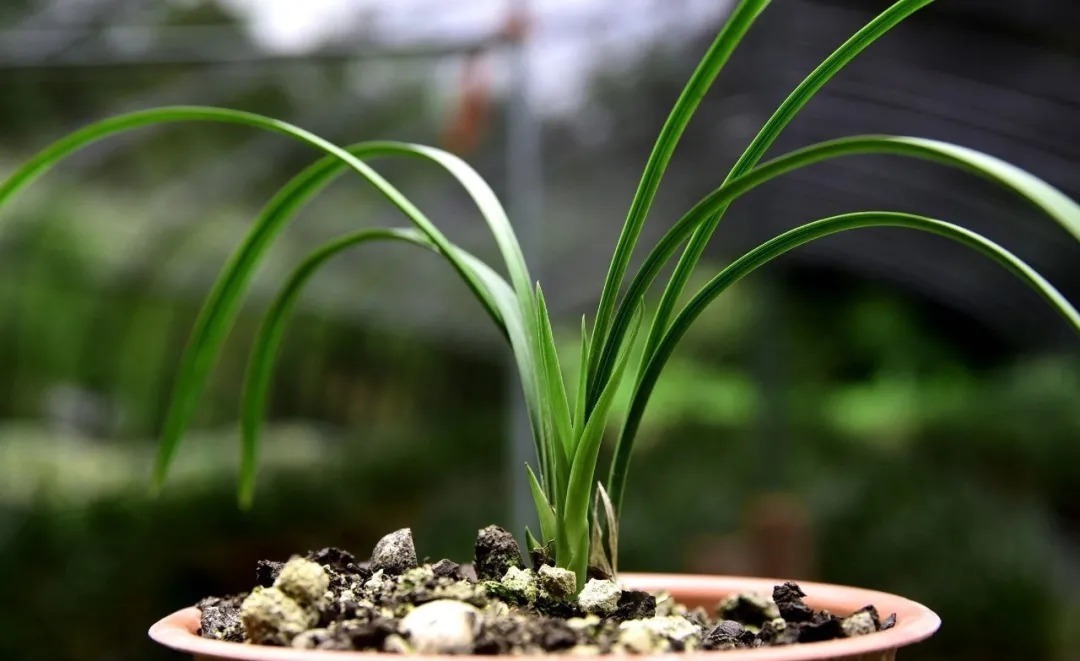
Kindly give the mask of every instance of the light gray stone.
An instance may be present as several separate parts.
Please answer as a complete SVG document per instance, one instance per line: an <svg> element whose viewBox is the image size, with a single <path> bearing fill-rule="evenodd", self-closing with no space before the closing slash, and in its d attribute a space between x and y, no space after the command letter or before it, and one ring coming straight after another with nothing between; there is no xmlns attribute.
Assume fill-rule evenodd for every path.
<svg viewBox="0 0 1080 661"><path fill-rule="evenodd" d="M472 605L452 600L437 600L420 605L407 614L399 623L399 631L407 640L413 651L420 654L467 654L473 651L480 620L480 611Z"/></svg>
<svg viewBox="0 0 1080 661"><path fill-rule="evenodd" d="M389 575L398 575L418 566L417 556L411 530L406 527L385 536L376 544L371 555L370 568L374 571L382 570Z"/></svg>
<svg viewBox="0 0 1080 661"><path fill-rule="evenodd" d="M582 590L578 597L579 604L585 612L604 616L612 614L618 609L618 604L622 591L620 587L611 581L596 579L590 579Z"/></svg>

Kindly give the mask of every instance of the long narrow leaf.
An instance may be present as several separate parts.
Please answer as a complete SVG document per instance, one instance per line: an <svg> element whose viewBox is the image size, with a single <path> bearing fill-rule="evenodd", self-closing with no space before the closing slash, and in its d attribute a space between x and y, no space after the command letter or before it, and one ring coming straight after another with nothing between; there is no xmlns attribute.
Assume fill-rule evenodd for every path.
<svg viewBox="0 0 1080 661"><path fill-rule="evenodd" d="M354 154L316 135L287 123L251 113L219 108L177 106L129 113L96 123L62 138L34 156L0 185L0 207L16 193L65 157L97 141L115 134L147 126L184 121L218 122L245 125L282 134L307 144L335 158L365 178L389 201L406 215L437 247L490 310L494 307L483 284L438 229L402 194ZM259 256L294 210L307 199L299 186L282 190L271 205L277 205L276 214L263 213L264 225L253 229L244 245L230 260L201 312L180 369L154 469L154 484L160 486L194 409L217 352L206 348L220 344L239 305L240 295L250 278ZM536 402L527 382L526 396ZM388 147L384 142L379 148L386 153ZM532 341L523 350L529 351Z"/></svg>
<svg viewBox="0 0 1080 661"><path fill-rule="evenodd" d="M547 307L541 288L537 283L536 293L537 319L541 382L541 399L545 404L540 413L546 417L545 428L552 437L547 440L547 448L551 456L552 465L548 467L554 471L549 489L552 494L556 508L561 508L565 497L565 482L570 460L573 455L573 432L567 396Z"/></svg>
<svg viewBox="0 0 1080 661"><path fill-rule="evenodd" d="M537 539L536 535L532 535L532 530L530 530L528 526L525 526L525 544L529 551L533 551L539 549L543 549L544 545Z"/></svg>
<svg viewBox="0 0 1080 661"><path fill-rule="evenodd" d="M607 574L613 577L617 577L618 537L618 525L613 506L602 484L598 482L596 485L591 526L589 564L599 568ZM605 528L607 541L605 541Z"/></svg>
<svg viewBox="0 0 1080 661"><path fill-rule="evenodd" d="M530 487L539 520L543 546L556 539L556 514L547 498L532 469L526 464L526 469Z"/></svg>
<svg viewBox="0 0 1080 661"><path fill-rule="evenodd" d="M575 403L572 423L575 433L580 430L584 422L588 380L589 346L589 335L585 316L583 314L581 326L581 348L577 390L575 394Z"/></svg>
<svg viewBox="0 0 1080 661"><path fill-rule="evenodd" d="M560 447L566 456L572 456L573 442L572 426L567 396L547 307L539 283L536 288L536 294L542 363L548 387L544 395L549 406L557 439L560 443Z"/></svg>
<svg viewBox="0 0 1080 661"><path fill-rule="evenodd" d="M1080 314L1057 290L1032 268L1004 248L974 232L952 224L911 214L888 212L859 212L819 220L789 231L751 250L722 271L697 293L673 322L646 366L641 378L635 387L627 417L616 448L608 489L617 509L620 505L629 464L631 444L654 386L667 360L688 329L705 308L724 291L760 266L793 249L810 241L843 231L872 227L902 227L934 233L975 249L993 259L1036 290L1080 333Z"/></svg>
<svg viewBox="0 0 1080 661"><path fill-rule="evenodd" d="M1039 178L998 158L967 148L940 141L906 137L866 135L844 138L812 145L776 158L721 186L704 198L667 231L646 258L628 288L626 298L616 314L609 337L602 347L596 375L600 382L604 382L609 376L634 311L629 302L642 299L655 278L681 243L714 213L745 193L788 172L820 162L846 156L876 154L904 156L925 160L960 169L984 178L1022 197L1043 211L1074 237L1080 239L1080 206L1060 191ZM618 495L612 495L618 504Z"/></svg>
<svg viewBox="0 0 1080 661"><path fill-rule="evenodd" d="M614 576L614 571L604 545L604 538L597 497L594 501L590 525L589 552L586 568L590 565L597 568L606 575Z"/></svg>
<svg viewBox="0 0 1080 661"><path fill-rule="evenodd" d="M772 115L730 171L725 182L748 172L754 167L786 126L815 94L837 73L871 44L911 14L929 4L933 0L900 0L871 21L843 44L803 80ZM663 293L645 343L644 358L648 360L668 325L673 311L707 244L727 208L721 207L715 211L711 218L695 230Z"/></svg>
<svg viewBox="0 0 1080 661"><path fill-rule="evenodd" d="M524 338L511 338L538 454L544 456L542 434L543 394L555 386L546 381L542 367L543 331L538 326L537 304L533 295L532 282L521 247L503 207L490 187L474 169L457 156L443 150L421 145L387 142L382 144L399 154L432 161L440 165L456 178L469 194L488 225L503 258L524 324L522 331ZM543 475L550 467L541 465ZM557 426L552 433L559 434ZM557 376L561 385L561 374Z"/></svg>
<svg viewBox="0 0 1080 661"><path fill-rule="evenodd" d="M641 320L643 304L639 302L628 340L620 356L613 377L607 384L576 442L576 449L571 466L564 511L560 517L565 528L565 537L574 546L571 550L572 558L577 558L578 566L572 567L578 575L579 584L583 583L588 554L588 510L599 450L612 404L619 387L621 376L629 360L634 337Z"/></svg>
<svg viewBox="0 0 1080 661"><path fill-rule="evenodd" d="M663 176L678 143L693 114L734 50L755 20L768 4L770 0L741 0L734 9L682 91L662 128L647 162L624 224L603 286L594 328L592 355L597 355L598 344L606 338L611 318L628 264L650 208ZM596 367L591 363L587 368L591 375ZM596 397L590 397L590 408Z"/></svg>
<svg viewBox="0 0 1080 661"><path fill-rule="evenodd" d="M602 484L598 482L596 488L597 499L602 506L604 518L607 526L607 541L610 565L613 576L617 576L618 570L618 555L619 523L615 508L606 490Z"/></svg>
<svg viewBox="0 0 1080 661"><path fill-rule="evenodd" d="M373 241L402 241L437 252L434 245L421 233L412 229L397 229L375 228L355 232L331 241L309 254L292 273L269 308L254 340L247 367L241 407L241 458L238 496L242 508L250 507L254 494L259 438L274 366L287 323L303 288L314 274L331 259L347 249ZM502 288L504 298L510 288L501 278L475 257L461 251L462 255L474 270L478 272L492 290Z"/></svg>

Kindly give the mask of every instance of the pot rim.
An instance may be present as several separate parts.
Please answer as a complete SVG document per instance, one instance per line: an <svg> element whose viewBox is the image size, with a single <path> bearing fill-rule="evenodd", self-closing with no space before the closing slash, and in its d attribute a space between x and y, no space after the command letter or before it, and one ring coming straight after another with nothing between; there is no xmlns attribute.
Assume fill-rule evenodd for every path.
<svg viewBox="0 0 1080 661"><path fill-rule="evenodd" d="M799 581L799 586L807 593L806 601L814 607L845 615L871 603L883 614L897 613L897 625L889 630L851 638L786 646L722 651L677 652L660 655L635 655L641 658L663 658L672 661L811 661L817 659L833 659L892 650L922 641L938 630L941 622L938 615L923 605L900 596L878 591L831 584ZM378 652L307 650L221 641L203 638L198 635L199 611L196 607L188 607L164 617L150 628L148 634L157 643L175 650L205 657L241 661L310 661L314 659L355 660L395 656ZM755 592L771 594L773 586L783 583L783 579L681 574L626 573L619 576L620 583L635 589L670 592L676 599L717 600L738 592ZM553 661L581 661L579 656L549 654L514 658ZM410 655L414 661L445 661L450 655ZM459 661L491 661L491 656L455 655ZM615 658L623 655L601 655Z"/></svg>

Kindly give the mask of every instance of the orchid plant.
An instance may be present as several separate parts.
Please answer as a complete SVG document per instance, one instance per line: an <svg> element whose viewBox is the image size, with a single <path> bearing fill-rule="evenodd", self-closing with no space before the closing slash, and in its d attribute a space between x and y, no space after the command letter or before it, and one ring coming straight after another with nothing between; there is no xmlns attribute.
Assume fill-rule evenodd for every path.
<svg viewBox="0 0 1080 661"><path fill-rule="evenodd" d="M335 256L354 247L390 241L409 244L442 256L470 290L512 349L526 401L536 453L535 470L526 467L539 521L538 535L527 534L531 546L548 550L558 566L574 570L581 586L590 564L615 573L619 518L635 436L653 388L670 356L700 313L728 288L765 263L801 245L840 232L873 227L899 227L936 234L979 251L1025 281L1080 331L1080 314L1052 285L1016 256L983 236L945 221L898 211L863 211L819 219L774 237L728 264L678 310L678 302L706 246L729 205L745 193L788 172L824 161L863 154L888 154L931 161L985 178L1026 199L1080 240L1080 206L1046 182L993 156L941 141L884 135L863 135L822 142L760 163L779 133L832 77L868 46L932 0L899 0L843 43L798 85L765 123L721 184L667 229L624 288L629 264L655 195L680 138L702 98L769 0L740 0L706 52L661 129L634 195L591 321L582 318L580 370L575 384L565 382L544 295L532 278L511 224L491 187L459 157L436 148L398 142L364 142L342 147L290 124L256 114L214 107L166 107L130 113L101 121L62 138L33 157L0 184L0 206L65 157L97 141L142 127L177 122L213 122L239 124L280 134L322 152L324 157L295 176L268 203L219 275L197 318L178 371L152 478L157 488L162 484L258 264L277 235L317 193L346 170L360 176L402 213L413 227L365 229L339 237L309 255L292 274L269 309L251 350L243 398L239 500L246 507L253 498L260 432L275 359L286 325L307 280ZM505 265L505 276L450 241L426 215L375 170L370 162L382 158L409 158L438 165L465 189L490 229ZM623 379L632 379L632 401L619 433L605 483L597 481L599 448L612 419L612 401ZM681 253L643 336L639 361L630 365L649 290L660 271L682 246Z"/></svg>

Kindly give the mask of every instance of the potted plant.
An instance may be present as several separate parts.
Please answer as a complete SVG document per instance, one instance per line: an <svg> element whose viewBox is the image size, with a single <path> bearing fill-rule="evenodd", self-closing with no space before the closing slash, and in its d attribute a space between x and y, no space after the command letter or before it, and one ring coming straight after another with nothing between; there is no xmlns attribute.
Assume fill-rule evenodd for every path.
<svg viewBox="0 0 1080 661"><path fill-rule="evenodd" d="M423 653L639 653L724 651L733 659L890 659L897 648L928 638L940 625L937 616L921 605L893 595L839 586L711 576L617 574L618 520L635 434L652 389L673 349L702 310L731 285L770 260L798 246L835 233L869 227L898 227L933 233L979 250L1029 284L1080 331L1080 314L1053 286L1008 250L961 226L909 213L878 211L850 213L810 222L767 241L729 264L676 312L676 304L706 244L730 203L746 192L789 171L838 157L880 152L932 161L983 177L1023 197L1080 239L1080 206L1041 179L989 155L939 141L883 135L854 136L816 144L758 164L779 133L826 82L871 43L932 0L899 0L850 38L808 75L768 120L721 184L666 231L624 289L630 258L670 158L699 101L769 0L741 0L697 67L660 132L623 226L592 323L582 319L581 371L576 384L565 384L543 293L533 281L507 217L489 186L461 159L435 148L395 142L369 142L340 147L292 125L255 114L211 107L169 107L130 113L93 124L50 145L0 185L0 205L66 156L98 140L141 126L183 121L235 123L279 133L322 151L326 156L296 176L267 205L218 278L196 322L179 370L154 470L154 485L160 488L257 264L275 237L308 200L346 169L360 175L407 217L413 228L364 229L326 244L301 263L273 302L252 348L242 407L240 504L249 507L253 498L261 421L275 357L290 312L309 277L336 254L363 244L394 240L441 254L473 293L513 350L532 428L537 470L527 469L540 529L527 532L529 569L510 534L494 526L480 531L472 571L449 561L419 567L408 529L381 539L368 565L341 551L326 549L281 563L261 562L250 595L208 600L164 618L150 630L156 641L200 658L263 659L316 659L336 649ZM457 246L367 162L376 158L410 158L437 164L460 183L475 202L498 244L508 278ZM618 385L632 378L633 394L605 482L597 482L598 454ZM648 289L683 242L685 246L644 337L640 364L630 365Z"/></svg>

